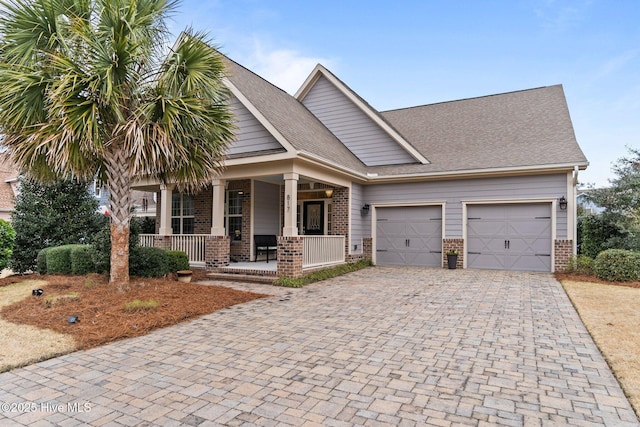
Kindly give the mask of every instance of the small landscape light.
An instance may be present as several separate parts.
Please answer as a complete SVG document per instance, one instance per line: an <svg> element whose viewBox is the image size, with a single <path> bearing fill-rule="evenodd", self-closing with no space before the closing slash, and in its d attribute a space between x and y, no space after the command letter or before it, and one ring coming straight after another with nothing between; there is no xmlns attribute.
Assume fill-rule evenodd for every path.
<svg viewBox="0 0 640 427"><path fill-rule="evenodd" d="M77 323L79 320L77 316L69 316L68 319L68 323L73 324Z"/></svg>
<svg viewBox="0 0 640 427"><path fill-rule="evenodd" d="M35 296L41 296L43 293L43 289L33 289L32 291L32 295Z"/></svg>

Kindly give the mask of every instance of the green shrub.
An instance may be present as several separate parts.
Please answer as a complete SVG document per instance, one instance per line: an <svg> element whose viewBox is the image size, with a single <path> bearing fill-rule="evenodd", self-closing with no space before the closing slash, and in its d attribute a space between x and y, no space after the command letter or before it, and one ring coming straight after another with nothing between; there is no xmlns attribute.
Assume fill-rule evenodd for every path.
<svg viewBox="0 0 640 427"><path fill-rule="evenodd" d="M96 272L96 267L93 258L95 251L91 245L77 245L72 248L70 253L71 263L71 274L84 275L90 273Z"/></svg>
<svg viewBox="0 0 640 427"><path fill-rule="evenodd" d="M617 281L633 281L640 280L640 253L632 251L617 249L609 249L599 253L594 262L594 269L596 277L604 280Z"/></svg>
<svg viewBox="0 0 640 427"><path fill-rule="evenodd" d="M46 274L47 272L46 257L47 253L50 248L44 248L38 252L37 259L37 270L39 274Z"/></svg>
<svg viewBox="0 0 640 427"><path fill-rule="evenodd" d="M130 274L134 276L145 277L161 277L166 275L170 272L167 259L166 251L162 249L153 247L142 247L138 246L130 250L129 267L130 265Z"/></svg>
<svg viewBox="0 0 640 427"><path fill-rule="evenodd" d="M49 248L46 254L46 270L48 274L71 274L72 270L71 261L71 251L76 245L65 245Z"/></svg>
<svg viewBox="0 0 640 427"><path fill-rule="evenodd" d="M170 272L174 272L182 270L189 270L190 268L188 255L182 251L166 250L167 261L168 267Z"/></svg>
<svg viewBox="0 0 640 427"><path fill-rule="evenodd" d="M594 260L586 255L578 255L577 257L572 257L567 265L566 271L569 272L593 276L594 274L593 266L594 264Z"/></svg>
<svg viewBox="0 0 640 427"><path fill-rule="evenodd" d="M96 266L96 272L101 274L109 271L110 269L111 246L110 235L110 223L107 221L99 231L94 234L91 243L94 248L93 260ZM131 254L139 245L140 226L138 221L131 221L130 226L129 246L130 254L130 264L131 262Z"/></svg>
<svg viewBox="0 0 640 427"><path fill-rule="evenodd" d="M365 259L352 263L344 264L313 272L309 274L296 278L286 277L288 276L281 277L274 282L274 285L278 286L298 288L308 284L342 275L351 272L356 271L371 265L371 261L369 259Z"/></svg>
<svg viewBox="0 0 640 427"><path fill-rule="evenodd" d="M16 233L10 223L6 220L0 219L0 271L8 267L10 258L11 258L13 251Z"/></svg>

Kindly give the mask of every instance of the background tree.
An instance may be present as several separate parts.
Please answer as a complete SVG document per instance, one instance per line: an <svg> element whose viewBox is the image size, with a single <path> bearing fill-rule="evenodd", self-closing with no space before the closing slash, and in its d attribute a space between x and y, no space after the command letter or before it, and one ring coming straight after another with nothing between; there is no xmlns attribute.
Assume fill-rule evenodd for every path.
<svg viewBox="0 0 640 427"><path fill-rule="evenodd" d="M0 16L0 132L5 134L4 143L18 164L40 181L69 175L86 179L98 176L110 192L111 244L110 281L120 285L129 282L128 260L131 207L130 191L133 180L144 177L159 181L176 183L181 190L196 190L216 176L227 144L233 137L233 123L228 104L228 95L223 84L224 65L220 56L208 43L203 34L184 33L172 49L167 49L168 33L164 21L178 4L172 0L0 0L3 12Z"/></svg>
<svg viewBox="0 0 640 427"><path fill-rule="evenodd" d="M7 220L0 219L0 270L7 268L12 254L14 245L15 237L15 232L11 224Z"/></svg>
<svg viewBox="0 0 640 427"><path fill-rule="evenodd" d="M88 182L70 179L47 183L40 183L34 180L26 179L21 179L20 186L20 193L17 198L11 220L15 231L15 242L12 256L10 262L10 267L17 272L23 272L36 269L36 260L38 252L43 248L68 244L83 243L87 244L93 241L94 235L100 231L108 220L104 215L97 213L98 202L88 191Z"/></svg>
<svg viewBox="0 0 640 427"><path fill-rule="evenodd" d="M640 150L628 148L628 155L619 159L612 168L616 177L610 180L610 187L598 189L591 189L587 194L587 198L605 210L601 213L596 215L586 215L580 219L579 225L581 233L582 245L585 249L583 253L593 257L599 252L606 249L619 249L640 250Z"/></svg>

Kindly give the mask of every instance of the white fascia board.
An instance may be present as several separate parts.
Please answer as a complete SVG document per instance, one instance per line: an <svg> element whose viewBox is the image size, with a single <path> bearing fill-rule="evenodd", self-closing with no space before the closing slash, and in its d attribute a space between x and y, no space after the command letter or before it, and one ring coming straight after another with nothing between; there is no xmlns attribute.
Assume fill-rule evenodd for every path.
<svg viewBox="0 0 640 427"><path fill-rule="evenodd" d="M227 77L223 78L223 83L228 87L231 92L240 102L245 108L247 108L250 112L267 130L285 149L288 153L297 153L297 151L286 139L243 94Z"/></svg>
<svg viewBox="0 0 640 427"><path fill-rule="evenodd" d="M441 179L470 178L468 177L486 177L506 175L520 175L534 173L544 173L565 172L570 169L571 171L577 166L581 169L585 169L588 164L565 163L567 164L539 165L535 166L515 167L484 169L477 169L443 172L421 173L390 175L381 175L373 176L371 173L364 178L371 183L407 181L418 181L426 178Z"/></svg>
<svg viewBox="0 0 640 427"><path fill-rule="evenodd" d="M331 73L324 67L319 63L295 95L295 98L301 102L308 93L314 84L321 75L328 79L332 84L372 120L379 126L395 141L416 160L423 164L430 164L429 160L425 157L394 129L383 120L367 105L359 98Z"/></svg>

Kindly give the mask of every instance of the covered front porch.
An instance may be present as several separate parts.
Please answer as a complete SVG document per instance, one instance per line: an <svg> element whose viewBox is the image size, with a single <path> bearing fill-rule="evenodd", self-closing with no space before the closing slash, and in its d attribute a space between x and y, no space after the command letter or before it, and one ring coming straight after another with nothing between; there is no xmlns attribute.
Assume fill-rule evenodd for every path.
<svg viewBox="0 0 640 427"><path fill-rule="evenodd" d="M350 182L320 173L307 172L265 173L249 177L236 167L234 171L225 171L225 177L215 180L203 190L195 194L181 193L172 185L155 185L147 183L139 186L148 190L153 187L157 193L158 205L155 234L140 235L140 245L183 251L188 254L191 266L213 272L238 268L247 271L275 272L276 276L298 277L308 271L343 263L363 257L362 244L356 246L356 253L349 254L349 243ZM265 251L256 251L255 235L273 236L276 244L270 253L268 263Z"/></svg>

